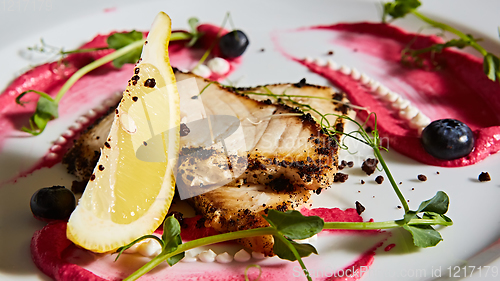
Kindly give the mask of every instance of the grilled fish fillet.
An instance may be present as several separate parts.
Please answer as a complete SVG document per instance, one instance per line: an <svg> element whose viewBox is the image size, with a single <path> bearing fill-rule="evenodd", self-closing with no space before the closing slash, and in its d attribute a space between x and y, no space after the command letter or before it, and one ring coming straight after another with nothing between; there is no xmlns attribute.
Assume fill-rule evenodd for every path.
<svg viewBox="0 0 500 281"><path fill-rule="evenodd" d="M320 120L321 116L314 112L307 114L291 106L297 106L293 102L287 101L279 103L277 99L261 96L254 93L264 93L300 95L305 97L292 98L297 102L309 103L322 114L330 113L345 114L348 108L331 100L342 101L343 97L327 87L312 86L303 83L270 85L254 88L228 89L192 74L175 71L178 86L193 77L201 94L181 98L181 118L187 133L181 133L181 148L179 162L178 189L188 191L187 196L195 209L207 219L205 224L221 232L226 232L268 226L262 217L270 208L282 211L299 208L308 201L312 190L328 187L332 183L337 166L338 136L327 136L315 120ZM109 131L112 117L106 116L81 136L62 160L68 165L69 172L75 174L82 182L89 179ZM272 256L273 236L243 239L239 242L252 250ZM342 119L327 115L327 120L340 131L343 127ZM200 99L205 112L200 113L187 103ZM212 116L227 116L221 119L212 119ZM310 98L317 96L325 99Z"/></svg>

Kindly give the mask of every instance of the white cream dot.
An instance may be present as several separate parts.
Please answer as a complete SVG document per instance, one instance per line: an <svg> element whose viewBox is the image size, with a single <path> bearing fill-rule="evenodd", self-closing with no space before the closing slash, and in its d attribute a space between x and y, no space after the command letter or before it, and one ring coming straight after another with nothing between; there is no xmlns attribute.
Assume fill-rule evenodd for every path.
<svg viewBox="0 0 500 281"><path fill-rule="evenodd" d="M314 61L315 64L319 66L324 66L328 63L326 61L320 58L316 58Z"/></svg>
<svg viewBox="0 0 500 281"><path fill-rule="evenodd" d="M246 250L242 249L241 250L237 252L234 256L234 260L240 262L245 262L250 260L251 256Z"/></svg>
<svg viewBox="0 0 500 281"><path fill-rule="evenodd" d="M336 62L332 60L328 60L327 62L327 66L328 68L336 71L340 69L340 67Z"/></svg>
<svg viewBox="0 0 500 281"><path fill-rule="evenodd" d="M205 65L200 64L200 65L197 66L191 71L195 74L204 78L207 78L211 76L211 70Z"/></svg>
<svg viewBox="0 0 500 281"><path fill-rule="evenodd" d="M224 59L219 57L215 57L207 62L207 65L210 70L214 73L218 74L219 75L224 75L229 72L230 68L230 65L228 61Z"/></svg>
<svg viewBox="0 0 500 281"><path fill-rule="evenodd" d="M377 95L382 97L387 95L389 93L389 89L386 87L382 85L380 85L380 87L379 85L375 91L374 91Z"/></svg>
<svg viewBox="0 0 500 281"><path fill-rule="evenodd" d="M233 261L233 256L231 255L226 252L223 253L218 255L217 254L216 258L215 258L217 262L222 263L229 263Z"/></svg>
<svg viewBox="0 0 500 281"><path fill-rule="evenodd" d="M44 157L48 160L55 160L57 158L57 154L52 152L49 153Z"/></svg>
<svg viewBox="0 0 500 281"><path fill-rule="evenodd" d="M351 72L351 68L347 67L349 66L342 65L340 68L340 72L346 75L349 75Z"/></svg>
<svg viewBox="0 0 500 281"><path fill-rule="evenodd" d="M65 144L67 140L62 136L60 136L54 143L54 144L58 144L60 145Z"/></svg>
<svg viewBox="0 0 500 281"><path fill-rule="evenodd" d="M256 259L260 260L265 258L265 255L263 253L252 251L252 256L255 260Z"/></svg>
<svg viewBox="0 0 500 281"><path fill-rule="evenodd" d="M198 259L203 262L209 263L210 262L214 262L217 255L217 254L210 249L205 251L204 251L198 254Z"/></svg>
<svg viewBox="0 0 500 281"><path fill-rule="evenodd" d="M87 115L86 113L87 117L92 118L96 116L98 114L92 109L90 109L87 113Z"/></svg>
<svg viewBox="0 0 500 281"><path fill-rule="evenodd" d="M362 72L360 79L361 83L365 84L365 85L369 83L371 80L371 78L365 74L363 73Z"/></svg>
<svg viewBox="0 0 500 281"><path fill-rule="evenodd" d="M61 148L61 146L59 145L53 145L50 149L51 151L56 152L60 150Z"/></svg>
<svg viewBox="0 0 500 281"><path fill-rule="evenodd" d="M76 120L78 123L85 124L89 122L89 119L87 117L81 116Z"/></svg>
<svg viewBox="0 0 500 281"><path fill-rule="evenodd" d="M69 130L65 131L62 135L67 138L70 138L74 136L74 132L72 130Z"/></svg>
<svg viewBox="0 0 500 281"><path fill-rule="evenodd" d="M430 124L431 120L430 118L425 115L421 112L418 112L418 114L410 120L409 126L414 129L418 129L422 127L425 127Z"/></svg>
<svg viewBox="0 0 500 281"><path fill-rule="evenodd" d="M414 117L419 113L419 110L415 107L413 105L409 105L404 109L399 112L399 117L406 120L410 120Z"/></svg>
<svg viewBox="0 0 500 281"><path fill-rule="evenodd" d="M351 73L351 77L355 80L359 80L361 77L361 73L355 68L353 68Z"/></svg>
<svg viewBox="0 0 500 281"><path fill-rule="evenodd" d="M396 101L400 96L400 95L394 92L390 91L382 98L386 101L391 103Z"/></svg>
<svg viewBox="0 0 500 281"><path fill-rule="evenodd" d="M400 96L398 99L391 104L391 107L396 110L402 110L406 108L406 107L410 105L410 102L402 97Z"/></svg>
<svg viewBox="0 0 500 281"><path fill-rule="evenodd" d="M144 242L139 245L137 249L137 252L143 256L148 257L152 257L158 255L161 251L161 245L156 240L152 239L146 239L148 240Z"/></svg>
<svg viewBox="0 0 500 281"><path fill-rule="evenodd" d="M311 57L307 56L304 58L304 62L309 63L313 62L313 59Z"/></svg>
<svg viewBox="0 0 500 281"><path fill-rule="evenodd" d="M83 126L79 123L74 123L74 124L70 126L70 129L74 131L77 131L81 129L82 127Z"/></svg>

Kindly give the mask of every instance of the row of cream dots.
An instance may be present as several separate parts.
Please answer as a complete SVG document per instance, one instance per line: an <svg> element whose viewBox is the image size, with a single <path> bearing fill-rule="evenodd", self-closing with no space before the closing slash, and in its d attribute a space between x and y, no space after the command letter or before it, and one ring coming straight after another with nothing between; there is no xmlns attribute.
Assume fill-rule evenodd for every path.
<svg viewBox="0 0 500 281"><path fill-rule="evenodd" d="M360 82L364 85L369 88L371 92L383 100L394 110L398 112L399 118L405 120L410 128L418 130L419 135L425 127L431 123L431 119L425 115L417 108L411 104L409 100L405 99L398 94L392 91L379 82L362 73L355 68L351 68L347 66L338 64L332 60L325 61L320 59L314 59L307 57L303 59L307 63L313 63L322 67L327 67L332 70L340 72L345 75L349 75L353 79Z"/></svg>
<svg viewBox="0 0 500 281"><path fill-rule="evenodd" d="M230 68L230 65L228 61L224 59L219 57L216 57L209 60L206 65L202 64L197 65L192 71L195 74L204 78L208 78L209 77L214 73L218 75L224 75L229 72Z"/></svg>
<svg viewBox="0 0 500 281"><path fill-rule="evenodd" d="M219 263L229 263L233 261L242 262L246 262L253 258L257 260L260 260L265 258L264 254L257 252L248 253L244 248L235 253L234 256L226 252L217 255L212 249L209 249L196 254L192 251L185 251L185 257L180 261L185 262L194 262L199 261L207 263L216 261ZM146 257L154 257L161 253L161 245L154 239L145 239L140 242L135 244L123 252L129 254L137 253ZM298 241L302 243L312 242L318 239L316 234L312 238Z"/></svg>
<svg viewBox="0 0 500 281"><path fill-rule="evenodd" d="M84 128L85 125L88 125L89 121L94 118L97 114L101 114L105 112L112 106L116 105L122 97L122 92L116 92L113 96L103 101L103 103L95 108L91 109L86 113L78 118L64 133L55 140L53 145L50 147L49 152L45 156L46 160L53 160L57 158L60 151L62 147L66 144L68 140L75 136L75 134Z"/></svg>

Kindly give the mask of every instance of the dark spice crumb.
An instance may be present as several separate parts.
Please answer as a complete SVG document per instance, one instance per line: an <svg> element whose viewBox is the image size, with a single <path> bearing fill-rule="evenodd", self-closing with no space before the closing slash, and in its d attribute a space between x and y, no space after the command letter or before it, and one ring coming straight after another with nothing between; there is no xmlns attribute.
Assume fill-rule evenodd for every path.
<svg viewBox="0 0 500 281"><path fill-rule="evenodd" d="M322 188L317 188L319 189L315 190L315 193L318 195L320 195L322 191Z"/></svg>
<svg viewBox="0 0 500 281"><path fill-rule="evenodd" d="M366 208L358 201L355 202L356 208L356 210L359 216L360 215L364 212Z"/></svg>
<svg viewBox="0 0 500 281"><path fill-rule="evenodd" d="M110 144L107 142L104 143L104 144L108 149L111 148Z"/></svg>
<svg viewBox="0 0 500 281"><path fill-rule="evenodd" d="M91 181L95 180L95 174L92 174L90 178L90 182Z"/></svg>
<svg viewBox="0 0 500 281"><path fill-rule="evenodd" d="M403 184L401 183L403 182L399 182L399 185Z"/></svg>
<svg viewBox="0 0 500 281"><path fill-rule="evenodd" d="M138 98L139 97L135 96L131 98L133 99L132 100L135 102L137 102Z"/></svg>
<svg viewBox="0 0 500 281"><path fill-rule="evenodd" d="M328 51L327 55L333 55L334 53L334 52L330 50L331 51Z"/></svg>
<svg viewBox="0 0 500 281"><path fill-rule="evenodd" d="M415 190L415 188L413 188L410 190Z"/></svg>
<svg viewBox="0 0 500 281"><path fill-rule="evenodd" d="M186 124L182 123L180 125L180 137L187 136L190 132L190 130Z"/></svg>
<svg viewBox="0 0 500 281"><path fill-rule="evenodd" d="M343 183L348 179L348 175L346 174L340 173L336 173L334 176L334 182L339 182Z"/></svg>
<svg viewBox="0 0 500 281"><path fill-rule="evenodd" d="M198 95L195 95L190 98L194 100L197 99L198 99Z"/></svg>
<svg viewBox="0 0 500 281"><path fill-rule="evenodd" d="M481 182L490 181L491 179L491 178L488 172L483 172L478 176L478 180Z"/></svg>
<svg viewBox="0 0 500 281"><path fill-rule="evenodd" d="M135 74L139 74L140 70L140 68L135 68L134 72Z"/></svg>
<svg viewBox="0 0 500 281"><path fill-rule="evenodd" d="M263 52L266 50L263 48L262 48L258 51Z"/></svg>
<svg viewBox="0 0 500 281"><path fill-rule="evenodd" d="M425 175L421 174L420 174L417 176L418 180L422 181L426 181L427 179L427 177Z"/></svg>
<svg viewBox="0 0 500 281"><path fill-rule="evenodd" d="M367 126L365 130L367 133L371 133L373 129L369 126L368 127Z"/></svg>
<svg viewBox="0 0 500 281"><path fill-rule="evenodd" d="M297 83L294 84L295 87L300 88L301 88L306 85L306 79L304 78L302 79Z"/></svg>
<svg viewBox="0 0 500 281"><path fill-rule="evenodd" d="M361 180L361 184L365 184L365 181L363 180Z"/></svg>
<svg viewBox="0 0 500 281"><path fill-rule="evenodd" d="M376 169L377 165L379 161L377 159L369 158L363 162L363 163L361 167L364 172L368 175L370 175L374 173Z"/></svg>
<svg viewBox="0 0 500 281"><path fill-rule="evenodd" d="M436 174L440 174L440 172L438 171L436 171Z"/></svg>
<svg viewBox="0 0 500 281"><path fill-rule="evenodd" d="M148 145L146 141L143 141L143 145L146 146Z"/></svg>
<svg viewBox="0 0 500 281"><path fill-rule="evenodd" d="M380 175L376 177L375 180L378 184L382 184L384 180L384 177L381 175Z"/></svg>
<svg viewBox="0 0 500 281"><path fill-rule="evenodd" d="M101 172L102 171L106 168L102 165L99 165L98 168Z"/></svg>
<svg viewBox="0 0 500 281"><path fill-rule="evenodd" d="M407 202L409 203L410 201L408 198Z"/></svg>
<svg viewBox="0 0 500 281"><path fill-rule="evenodd" d="M360 189L359 191L358 189L358 193L361 193Z"/></svg>
<svg viewBox="0 0 500 281"><path fill-rule="evenodd" d="M402 207L398 205L397 208L399 209L403 208Z"/></svg>
<svg viewBox="0 0 500 281"><path fill-rule="evenodd" d="M154 78L148 78L144 83L145 88L146 87L153 88L156 86L156 82Z"/></svg>
<svg viewBox="0 0 500 281"><path fill-rule="evenodd" d="M352 168L354 165L353 161L349 161L348 163L347 161L347 166L350 168Z"/></svg>

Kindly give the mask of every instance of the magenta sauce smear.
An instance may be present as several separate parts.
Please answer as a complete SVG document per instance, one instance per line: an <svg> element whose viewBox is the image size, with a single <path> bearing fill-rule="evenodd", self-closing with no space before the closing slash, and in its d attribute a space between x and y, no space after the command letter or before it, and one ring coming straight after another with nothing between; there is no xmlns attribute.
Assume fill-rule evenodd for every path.
<svg viewBox="0 0 500 281"><path fill-rule="evenodd" d="M457 167L475 164L500 150L500 83L489 80L483 72L482 61L474 56L450 49L446 49L440 54L436 54L435 61L441 65L442 69L429 71L422 68L405 66L400 62L401 51L413 40L412 48L419 49L444 41L438 37L413 34L391 25L376 23L342 23L329 26L317 26L309 29L329 30L341 34L332 43L349 47L369 56L379 59L375 67L384 72L390 79L382 79L380 82L408 99L419 109L433 120L448 118L454 118L467 124L475 134L475 148L469 155L455 160L439 160L426 153L420 142L417 132L411 129L398 117L396 113L371 93L369 88L350 76L323 66L297 58L293 59L326 78L347 94L352 103L366 108L370 111L377 113L378 127L381 137L389 138L389 147L411 158L426 164L449 167ZM394 82L395 79L412 88L414 92L410 93ZM368 113L361 111L357 115L363 120L367 118Z"/></svg>
<svg viewBox="0 0 500 281"><path fill-rule="evenodd" d="M146 261L133 262L133 257L140 259L134 255L125 255L120 258L125 261L114 262L114 256L94 254L76 247L66 237L66 222L53 222L35 233L31 242L31 249L33 261L42 272L56 280L67 281L100 280L115 280L124 278L138 268L131 268L132 264L140 265ZM307 266L315 280L358 280L373 262L375 254L375 250L382 246L389 235L382 235L382 239L345 267L338 269L336 265L332 264L330 269L315 270L313 265ZM159 268L142 277L141 280L199 280L201 273L190 273L194 270L185 270L193 265L180 262L173 267ZM315 209L303 209L302 213L308 216L317 215L328 221L362 222L363 220L354 209L341 210L337 208L317 208ZM282 280L286 277L304 279L303 273L298 274L296 264L284 261L280 266L261 264L262 270L261 280ZM229 264L227 270L220 270L203 273L203 280L243 280L246 265ZM181 233L191 233L183 238L187 240L200 238L209 235L218 234L213 229L203 227L199 229L196 225L200 216L183 220L183 228ZM350 232L366 235L390 234L379 231L362 231L350 230ZM248 275L252 281L258 275L253 272ZM330 232L330 235L339 234L344 231L338 231ZM160 228L156 233L162 235Z"/></svg>

